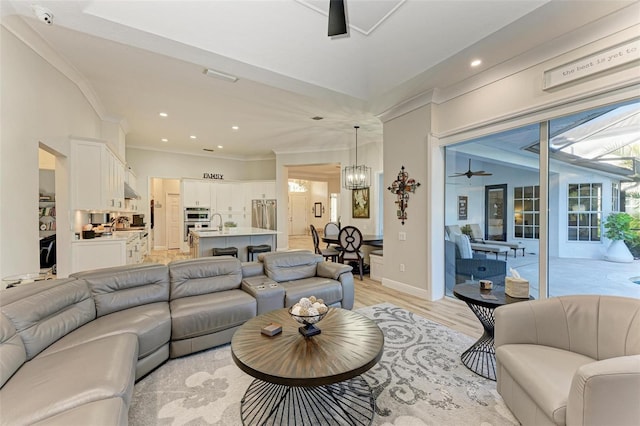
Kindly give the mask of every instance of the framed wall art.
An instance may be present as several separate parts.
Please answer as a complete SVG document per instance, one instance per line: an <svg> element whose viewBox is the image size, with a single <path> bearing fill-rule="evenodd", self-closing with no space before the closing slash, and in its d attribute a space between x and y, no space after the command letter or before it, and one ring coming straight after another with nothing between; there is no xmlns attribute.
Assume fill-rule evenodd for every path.
<svg viewBox="0 0 640 426"><path fill-rule="evenodd" d="M467 220L468 214L468 197L466 196L458 196L458 220Z"/></svg>
<svg viewBox="0 0 640 426"><path fill-rule="evenodd" d="M314 203L314 217L318 218L322 217L323 211L322 203L318 202Z"/></svg>
<svg viewBox="0 0 640 426"><path fill-rule="evenodd" d="M364 188L362 189L358 189L352 190L352 218L370 218L370 209L369 188Z"/></svg>

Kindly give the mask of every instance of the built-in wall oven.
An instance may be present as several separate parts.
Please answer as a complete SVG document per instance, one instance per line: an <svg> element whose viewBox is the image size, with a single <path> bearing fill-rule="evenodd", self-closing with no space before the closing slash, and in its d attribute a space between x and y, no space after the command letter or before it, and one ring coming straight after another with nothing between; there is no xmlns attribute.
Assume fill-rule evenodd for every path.
<svg viewBox="0 0 640 426"><path fill-rule="evenodd" d="M189 234L190 230L195 229L206 229L210 228L211 221L210 212L210 208L187 207L184 211L184 241L188 241Z"/></svg>

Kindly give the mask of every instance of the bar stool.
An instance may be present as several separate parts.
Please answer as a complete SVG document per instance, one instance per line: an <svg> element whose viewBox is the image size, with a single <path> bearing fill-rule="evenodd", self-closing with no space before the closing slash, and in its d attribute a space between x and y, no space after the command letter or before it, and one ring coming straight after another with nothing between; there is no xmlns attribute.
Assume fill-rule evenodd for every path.
<svg viewBox="0 0 640 426"><path fill-rule="evenodd" d="M238 249L235 247L228 247L224 248L214 248L212 249L213 253L213 256L218 256L229 255L233 256L237 258L238 256Z"/></svg>
<svg viewBox="0 0 640 426"><path fill-rule="evenodd" d="M254 254L259 253L271 252L271 246L266 244L261 244L263 245L248 245L247 248L247 261L253 261L254 259Z"/></svg>

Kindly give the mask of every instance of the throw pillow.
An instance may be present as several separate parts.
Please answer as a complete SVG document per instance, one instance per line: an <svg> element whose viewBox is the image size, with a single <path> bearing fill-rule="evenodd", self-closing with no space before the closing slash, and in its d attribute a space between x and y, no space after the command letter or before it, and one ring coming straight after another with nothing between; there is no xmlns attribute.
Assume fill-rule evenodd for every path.
<svg viewBox="0 0 640 426"><path fill-rule="evenodd" d="M469 237L464 234L458 234L455 236L456 240L455 241L459 251L461 259L469 259L473 258L473 255L470 243Z"/></svg>

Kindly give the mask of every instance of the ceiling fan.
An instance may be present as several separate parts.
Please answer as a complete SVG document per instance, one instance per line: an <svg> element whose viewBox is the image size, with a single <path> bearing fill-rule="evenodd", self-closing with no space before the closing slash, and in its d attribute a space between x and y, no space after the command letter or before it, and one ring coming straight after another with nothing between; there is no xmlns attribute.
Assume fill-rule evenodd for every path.
<svg viewBox="0 0 640 426"><path fill-rule="evenodd" d="M458 177L465 176L470 179L473 176L491 176L492 174L493 173L488 173L483 170L475 171L471 171L471 159L469 159L469 164L468 171L460 173L457 173L453 175L449 176L450 177Z"/></svg>
<svg viewBox="0 0 640 426"><path fill-rule="evenodd" d="M334 36L338 35L347 34L346 15L345 16L344 0L329 0L329 11L328 32L328 36Z"/></svg>

